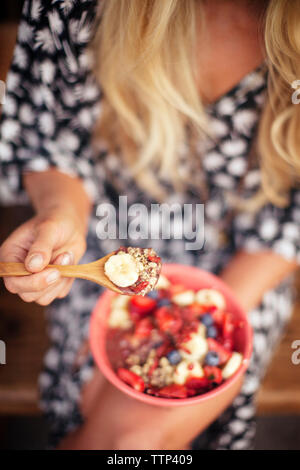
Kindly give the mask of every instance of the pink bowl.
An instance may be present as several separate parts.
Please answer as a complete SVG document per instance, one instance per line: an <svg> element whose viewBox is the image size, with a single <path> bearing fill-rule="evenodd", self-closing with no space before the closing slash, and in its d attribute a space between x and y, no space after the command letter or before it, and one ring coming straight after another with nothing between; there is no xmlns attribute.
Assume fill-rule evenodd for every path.
<svg viewBox="0 0 300 470"><path fill-rule="evenodd" d="M201 288L216 288L223 294L227 302L228 310L237 318L243 321L243 326L236 331L235 338L235 349L243 354L244 359L239 369L228 379L222 384L210 391L201 395L184 399L160 398L136 391L121 380L112 368L106 352L106 343L107 319L109 314L111 301L116 294L110 291L107 291L101 295L92 313L90 324L90 340L91 350L96 363L103 374L108 380L120 390L131 397L149 404L159 406L177 406L190 405L202 402L206 402L210 399L228 393L234 389L246 370L248 366L252 351L252 330L245 312L239 305L230 289L218 278L212 274L197 268L185 265L171 264L163 264L162 273L173 283L181 284L185 286L189 289L197 290Z"/></svg>

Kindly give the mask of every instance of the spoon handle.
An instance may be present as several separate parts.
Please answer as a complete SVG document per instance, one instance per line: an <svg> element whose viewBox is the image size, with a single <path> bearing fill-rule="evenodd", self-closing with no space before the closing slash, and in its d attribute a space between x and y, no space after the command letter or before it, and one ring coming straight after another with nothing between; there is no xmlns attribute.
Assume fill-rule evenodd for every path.
<svg viewBox="0 0 300 470"><path fill-rule="evenodd" d="M13 276L24 276L32 274L31 272L27 271L23 263L8 262L6 263L0 262L0 277ZM59 270L64 277L81 277L81 274L85 274L85 265L53 265L49 264L46 268L54 268Z"/></svg>
<svg viewBox="0 0 300 470"><path fill-rule="evenodd" d="M23 276L33 274L29 272L28 272L25 267L23 263L7 262L0 262L0 277L9 276Z"/></svg>

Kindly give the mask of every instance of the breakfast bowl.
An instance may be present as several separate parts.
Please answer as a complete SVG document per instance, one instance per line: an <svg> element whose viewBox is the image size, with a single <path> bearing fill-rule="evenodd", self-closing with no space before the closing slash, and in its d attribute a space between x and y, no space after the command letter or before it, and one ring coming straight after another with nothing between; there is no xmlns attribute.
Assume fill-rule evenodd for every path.
<svg viewBox="0 0 300 470"><path fill-rule="evenodd" d="M157 290L161 289L160 300L151 300L159 306L147 313L143 323L149 323L152 316L158 321L164 320L165 336L173 341L175 336L181 340L179 352L169 345L165 352L165 356L157 360L155 355L161 346L151 350L149 355L153 369L153 361L162 371L165 363L169 382L160 385L158 381L159 373L152 377L152 385L144 386L145 370L136 364L128 368L116 366L114 355L120 353L119 346L128 336L131 342L136 341L136 335L129 336L130 323L124 330L117 328L116 317L112 323L111 313L114 311L120 321L121 316L124 328L124 315L127 315L123 306L119 306L120 312L116 311L116 298L122 298L120 303L129 302L142 306L147 304L145 297L125 298L110 291L104 292L100 297L91 315L90 328L90 346L96 364L107 380L121 391L132 398L154 406L174 407L204 403L217 399L226 402L226 398L237 394L250 360L252 349L252 330L245 312L239 304L230 288L220 279L214 275L195 267L176 264L163 264L161 278L167 282L169 287L161 286ZM167 329L164 315L168 309L172 314L172 308L176 310L179 320L189 331L189 322L182 323L179 315L198 313L196 318L191 321L191 325L199 321L199 327L186 335L184 340L179 325L173 337ZM128 320L137 328L136 315L140 315L142 310L132 308L132 319ZM208 305L205 299L209 292L213 292L216 299L215 305ZM201 357L196 355L194 344L204 345L204 350ZM230 338L222 337L222 345L217 341L225 327L230 333ZM172 304L165 307L160 305L167 304L165 292L172 292ZM189 302L193 305L188 306L188 296L197 299ZM145 334L145 325L138 330ZM222 315L224 319L221 327L219 322ZM170 378L170 370L173 375L175 383ZM132 383L132 377L136 379L136 385ZM125 360L127 361L132 358L133 354ZM153 328L152 335L157 332ZM179 363L176 355L181 358ZM224 302L224 306L217 303Z"/></svg>

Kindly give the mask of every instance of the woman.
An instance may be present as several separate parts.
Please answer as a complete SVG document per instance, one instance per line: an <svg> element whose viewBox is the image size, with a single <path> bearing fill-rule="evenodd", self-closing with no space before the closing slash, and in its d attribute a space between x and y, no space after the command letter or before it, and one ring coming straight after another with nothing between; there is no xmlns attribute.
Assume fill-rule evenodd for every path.
<svg viewBox="0 0 300 470"><path fill-rule="evenodd" d="M300 18L300 2L283 0L258 1L206 0L104 0L34 1L26 0L13 61L7 81L7 98L3 108L1 147L3 183L7 199L23 196L25 188L37 214L11 234L1 247L1 261L23 261L33 274L25 278L5 278L6 288L26 301L51 306L48 315L52 345L45 359L45 368L40 377L41 404L52 424L53 443L61 448L132 449L185 449L202 432L194 447L240 449L252 448L254 435L254 397L272 352L290 315L291 303L290 274L296 269L299 256L299 215L300 193L296 188L299 165L297 150L297 128L299 108L292 104L290 84L300 76L298 61L300 46L297 31ZM128 203L141 202L148 206L153 202L205 203L205 223L206 243L202 250L184 250L185 239L147 240L146 245L153 246L166 261L194 264L218 274L230 285L249 314L254 330L254 350L251 364L239 394L240 383L230 397L203 411L195 406L176 410L153 409L131 400L104 381L94 366L87 344L89 317L100 291L96 285L78 280L70 292L72 282L61 278L55 269L44 268L49 263L77 263L84 253L83 262L91 261L123 244L137 244L136 240L98 240L96 205L108 202L118 206L118 195L128 195Z"/></svg>

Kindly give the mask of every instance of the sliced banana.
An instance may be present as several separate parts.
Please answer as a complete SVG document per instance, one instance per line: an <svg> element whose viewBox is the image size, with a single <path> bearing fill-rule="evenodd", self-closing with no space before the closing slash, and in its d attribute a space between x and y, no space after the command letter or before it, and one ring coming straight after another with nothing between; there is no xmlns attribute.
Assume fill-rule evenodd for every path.
<svg viewBox="0 0 300 470"><path fill-rule="evenodd" d="M195 294L194 291L190 290L188 290L177 294L172 297L172 301L176 304L180 306L186 306L190 305L194 302L195 298Z"/></svg>
<svg viewBox="0 0 300 470"><path fill-rule="evenodd" d="M230 358L227 362L222 371L222 375L224 379L226 379L230 377L235 373L242 363L243 357L240 353L236 352L233 352L231 357Z"/></svg>
<svg viewBox="0 0 300 470"><path fill-rule="evenodd" d="M188 360L193 361L198 360L202 360L206 354L208 350L208 347L206 339L202 336L197 333L192 333L190 338L187 342L183 343L184 349L181 349L180 350L181 355ZM185 348L189 351L188 353L185 349Z"/></svg>
<svg viewBox="0 0 300 470"><path fill-rule="evenodd" d="M158 279L157 283L155 287L157 289L166 289L170 286L170 282L169 281L166 277L161 274Z"/></svg>
<svg viewBox="0 0 300 470"><path fill-rule="evenodd" d="M132 322L129 314L127 309L123 308L113 308L110 313L108 320L108 323L109 327L113 328L117 328L126 329L131 327L132 326Z"/></svg>
<svg viewBox="0 0 300 470"><path fill-rule="evenodd" d="M197 334L201 336L202 338L206 338L206 328L204 324L202 323L200 323L197 329Z"/></svg>
<svg viewBox="0 0 300 470"><path fill-rule="evenodd" d="M212 305L218 307L219 309L223 309L226 307L226 303L223 295L218 291L214 289L201 289L196 293L195 298L196 302L202 305Z"/></svg>
<svg viewBox="0 0 300 470"><path fill-rule="evenodd" d="M132 285L138 280L139 276L139 269L135 260L129 253L120 252L115 255L110 256L106 262L104 266L104 270L107 277L116 285L120 287L127 287Z"/></svg>
<svg viewBox="0 0 300 470"><path fill-rule="evenodd" d="M117 308L126 308L129 302L130 298L130 296L124 295L116 295L113 299L111 303L111 307L112 309Z"/></svg>
<svg viewBox="0 0 300 470"><path fill-rule="evenodd" d="M175 370L174 375L174 383L181 385L185 383L188 377L198 377L200 378L204 376L204 372L201 366L198 362L194 361L182 360L178 365ZM192 369L189 368L191 364L194 365Z"/></svg>

